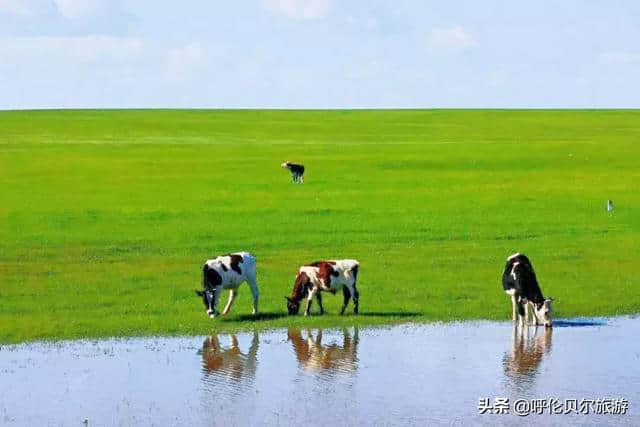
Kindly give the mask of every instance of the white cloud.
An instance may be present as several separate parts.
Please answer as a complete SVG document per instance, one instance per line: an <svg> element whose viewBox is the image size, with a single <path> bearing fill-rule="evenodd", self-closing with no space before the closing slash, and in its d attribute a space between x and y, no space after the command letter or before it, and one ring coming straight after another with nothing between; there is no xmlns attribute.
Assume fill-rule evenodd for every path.
<svg viewBox="0 0 640 427"><path fill-rule="evenodd" d="M378 19L372 16L361 17L357 17L352 15L348 15L345 20L348 25L359 29L363 29L369 31L377 29L380 25Z"/></svg>
<svg viewBox="0 0 640 427"><path fill-rule="evenodd" d="M89 64L98 64L107 65L115 63L122 64L136 61L145 51L142 41L134 38L105 36L49 37L27 37L5 38L0 39L0 57L12 58L11 66L28 68L32 63L72 69L77 66Z"/></svg>
<svg viewBox="0 0 640 427"><path fill-rule="evenodd" d="M460 26L455 26L448 28L434 28L429 34L427 38L427 47L433 52L441 53L462 51L475 46L476 43L472 36Z"/></svg>
<svg viewBox="0 0 640 427"><path fill-rule="evenodd" d="M209 61L207 53L200 43L193 42L182 47L170 49L167 54L167 66L166 70L167 78L172 81L183 81L193 79L202 73Z"/></svg>
<svg viewBox="0 0 640 427"><path fill-rule="evenodd" d="M640 52L613 52L606 52L600 55L600 59L603 63L611 65L621 65L636 64L640 64Z"/></svg>
<svg viewBox="0 0 640 427"><path fill-rule="evenodd" d="M4 94L0 102L0 108L13 107L29 108L44 107L81 107L117 105L136 106L135 95L151 87L162 87L157 83L161 80L158 64L162 65L167 51L154 44L138 38L109 36L41 36L37 37L0 37L0 58L11 58L10 62L0 60L0 75L7 75L10 79L0 79L0 93Z"/></svg>
<svg viewBox="0 0 640 427"><path fill-rule="evenodd" d="M0 0L0 14L6 13L10 15L27 16L32 16L36 14L44 5L44 1L40 0Z"/></svg>
<svg viewBox="0 0 640 427"><path fill-rule="evenodd" d="M54 6L60 15L68 19L80 19L90 17L102 13L107 10L110 5L108 0L0 0L0 14L6 14L27 17L31 17L40 14L49 10Z"/></svg>
<svg viewBox="0 0 640 427"><path fill-rule="evenodd" d="M0 38L0 58L11 58L11 61L0 63L0 72L10 69L24 77L28 75L40 81L48 81L52 78L71 79L80 77L85 80L100 79L107 81L135 78L148 82L152 80L173 83L180 83L197 80L201 76L210 77L212 63L214 58L219 60L225 53L219 45L207 50L200 42L192 42L182 46L168 49L162 45L131 37L101 36L43 36L39 37L10 37Z"/></svg>
<svg viewBox="0 0 640 427"><path fill-rule="evenodd" d="M105 0L53 0L60 14L69 19L80 19L95 15L105 10L107 5Z"/></svg>
<svg viewBox="0 0 640 427"><path fill-rule="evenodd" d="M324 18L328 14L330 7L330 0L264 0L267 6L271 9L285 15L289 18L299 20L312 20Z"/></svg>

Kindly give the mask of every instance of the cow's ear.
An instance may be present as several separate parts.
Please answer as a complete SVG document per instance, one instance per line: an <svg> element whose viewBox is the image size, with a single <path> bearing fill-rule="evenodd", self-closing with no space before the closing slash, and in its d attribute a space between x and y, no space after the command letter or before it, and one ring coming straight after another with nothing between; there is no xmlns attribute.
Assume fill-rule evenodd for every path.
<svg viewBox="0 0 640 427"><path fill-rule="evenodd" d="M204 292L202 291L195 290L197 291L195 291L196 295L197 295L201 297L205 296L204 295Z"/></svg>

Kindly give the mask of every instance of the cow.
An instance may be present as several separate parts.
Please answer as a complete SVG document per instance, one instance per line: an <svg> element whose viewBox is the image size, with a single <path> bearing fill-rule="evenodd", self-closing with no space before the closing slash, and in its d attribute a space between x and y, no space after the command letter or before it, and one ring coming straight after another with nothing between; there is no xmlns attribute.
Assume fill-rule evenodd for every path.
<svg viewBox="0 0 640 427"><path fill-rule="evenodd" d="M612 200L608 200L607 203L606 209L608 212L612 212L614 209L614 205Z"/></svg>
<svg viewBox="0 0 640 427"><path fill-rule="evenodd" d="M203 291L196 290L196 294L201 297L207 313L211 318L215 318L216 314L216 307L222 291L226 289L230 290L228 301L222 313L224 315L228 314L237 295L237 289L242 282L247 282L250 286L253 298L253 309L252 314L256 315L258 311L258 299L259 295L258 286L256 280L256 259L248 252L239 252L223 255L206 261L203 268Z"/></svg>
<svg viewBox="0 0 640 427"><path fill-rule="evenodd" d="M358 314L359 304L359 293L356 287L357 276L359 269L359 261L346 259L344 260L337 260L319 261L300 267L295 279L294 286L290 297L286 297L288 313L293 316L299 313L301 299L307 297L307 302L305 312L305 316L309 315L313 297L317 297L320 313L324 313L321 292L325 291L335 294L338 290L343 289L344 300L340 315L344 313L350 298L353 298L354 308L354 314Z"/></svg>
<svg viewBox="0 0 640 427"><path fill-rule="evenodd" d="M512 304L512 319L515 323L518 314L523 321L527 324L529 323L529 305L533 312L535 325L542 324L546 327L552 327L551 312L551 303L553 299L544 297L540 288L532 265L529 259L525 254L517 253L508 257L502 277L502 283L505 293L511 296Z"/></svg>
<svg viewBox="0 0 640 427"><path fill-rule="evenodd" d="M292 175L292 179L294 183L304 183L304 173L305 169L304 165L292 163L288 161L283 162L280 167L290 170Z"/></svg>

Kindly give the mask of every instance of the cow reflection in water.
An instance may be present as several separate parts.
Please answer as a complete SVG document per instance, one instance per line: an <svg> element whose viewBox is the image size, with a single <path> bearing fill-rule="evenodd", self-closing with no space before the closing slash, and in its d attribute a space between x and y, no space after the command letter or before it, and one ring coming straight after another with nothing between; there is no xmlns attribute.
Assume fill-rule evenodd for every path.
<svg viewBox="0 0 640 427"><path fill-rule="evenodd" d="M248 352L245 354L241 351L237 336L234 334L229 335L229 345L223 347L220 343L218 335L212 335L206 338L203 344L202 355L203 370L206 376L210 375L225 376L233 379L254 378L257 364L257 354L259 346L259 338L258 334L254 332Z"/></svg>
<svg viewBox="0 0 640 427"><path fill-rule="evenodd" d="M292 343L295 354L299 364L306 371L315 373L324 372L331 373L335 371L350 372L355 372L357 369L358 358L357 357L357 350L359 338L358 333L358 329L356 326L352 335L347 328L343 329L343 336L342 345L335 343L322 345L323 333L322 328L317 331L314 338L311 330L307 329L305 339L301 330L292 328L288 330L288 340Z"/></svg>
<svg viewBox="0 0 640 427"><path fill-rule="evenodd" d="M503 359L503 363L506 376L518 387L523 388L531 384L545 355L551 352L551 349L553 328L535 328L531 334L529 326L521 328L514 324L512 332L513 345L511 353L506 352Z"/></svg>

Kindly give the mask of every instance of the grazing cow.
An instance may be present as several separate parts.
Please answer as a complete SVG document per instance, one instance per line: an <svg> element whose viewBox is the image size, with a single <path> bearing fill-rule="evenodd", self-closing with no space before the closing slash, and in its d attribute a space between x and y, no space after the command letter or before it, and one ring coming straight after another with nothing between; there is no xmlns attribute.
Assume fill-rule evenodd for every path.
<svg viewBox="0 0 640 427"><path fill-rule="evenodd" d="M502 281L504 292L511 296L512 302L512 317L513 321L517 320L516 311L527 324L529 323L529 305L533 310L535 325L539 323L543 324L548 327L552 326L551 313L551 305L552 299L547 299L543 296L530 260L524 254L516 253L508 258L503 272Z"/></svg>
<svg viewBox="0 0 640 427"><path fill-rule="evenodd" d="M292 344L296 357L301 368L306 371L311 372L333 372L337 373L356 372L358 364L357 351L359 339L359 330L355 326L353 337L347 327L342 330L342 346L338 343L323 344L323 330L319 329L314 337L311 330L307 330L305 339L300 329L294 328L290 328L287 335Z"/></svg>
<svg viewBox="0 0 640 427"><path fill-rule="evenodd" d="M286 161L280 165L283 168L289 169L292 175L293 183L303 183L304 179L304 175L305 167L300 164L296 164Z"/></svg>
<svg viewBox="0 0 640 427"><path fill-rule="evenodd" d="M301 300L306 297L307 301L305 312L306 317L309 313L313 298L317 297L321 315L324 313L321 294L322 290L335 294L338 290L343 289L344 301L340 314L343 315L350 298L353 298L354 306L354 313L358 315L359 301L359 293L356 287L356 283L359 267L358 260L346 260L338 260L320 261L300 267L299 271L296 277L291 297L286 297L288 313L292 315L298 314Z"/></svg>
<svg viewBox="0 0 640 427"><path fill-rule="evenodd" d="M249 252L238 252L216 257L206 261L203 268L203 291L196 291L196 294L202 298L207 314L213 319L216 314L216 306L222 290L226 289L230 290L228 302L221 314L225 315L229 312L237 295L237 289L239 285L246 281L250 286L253 298L253 315L257 314L258 308L258 298L259 294L258 287L256 280L256 260Z"/></svg>

